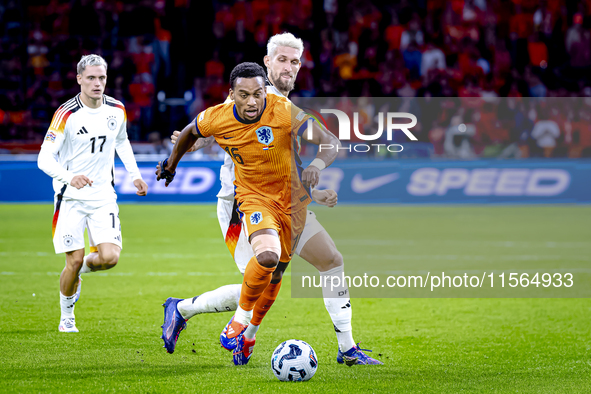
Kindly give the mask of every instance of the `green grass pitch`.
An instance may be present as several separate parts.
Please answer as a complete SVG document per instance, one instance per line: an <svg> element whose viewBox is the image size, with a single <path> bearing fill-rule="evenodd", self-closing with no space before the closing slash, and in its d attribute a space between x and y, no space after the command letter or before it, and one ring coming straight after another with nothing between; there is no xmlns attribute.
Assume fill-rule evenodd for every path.
<svg viewBox="0 0 591 394"><path fill-rule="evenodd" d="M354 337L385 365L345 367L336 363L337 340L321 299L290 298L290 279L286 276L279 298L261 326L253 358L248 366L234 367L229 353L218 346L218 334L230 317L229 313L200 315L190 320L173 356L166 353L160 339L164 300L169 296L190 297L223 285L242 281L223 242L213 205L119 205L125 245L118 266L109 272L85 274L81 298L75 309L79 334L58 333L59 307L58 284L65 257L54 254L51 238L52 205L0 205L0 392L86 393L91 392L321 392L532 392L536 393L591 392L591 300L585 299L352 299ZM477 248L493 260L499 251L494 242L518 242L520 255L547 256L591 258L590 206L520 206L421 207L385 206L378 208L387 216L397 219L387 230L398 243L389 253L426 258L447 253L474 255ZM310 342L319 357L319 368L313 380L301 383L280 383L270 369L271 352L281 341L294 338ZM342 219L352 212L360 213L377 207L344 206L333 209L313 208L346 257L350 253L363 254L359 247L347 247L354 230ZM292 264L305 264L297 257ZM542 246L552 242L553 250ZM387 231L377 225L375 232Z"/></svg>

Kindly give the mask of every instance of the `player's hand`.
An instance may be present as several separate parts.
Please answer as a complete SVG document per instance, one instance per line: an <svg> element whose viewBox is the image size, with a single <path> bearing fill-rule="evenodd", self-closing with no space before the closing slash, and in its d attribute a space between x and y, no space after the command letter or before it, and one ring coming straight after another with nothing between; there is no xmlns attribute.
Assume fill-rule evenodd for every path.
<svg viewBox="0 0 591 394"><path fill-rule="evenodd" d="M181 133L182 132L178 131L175 130L171 136L171 143L174 145L178 139L178 138ZM186 152L189 153L193 152L197 150L197 142Z"/></svg>
<svg viewBox="0 0 591 394"><path fill-rule="evenodd" d="M307 168L303 170L302 175L302 181L303 185L307 188L313 188L319 183L320 173L320 169L317 168L319 167L313 166L308 166Z"/></svg>
<svg viewBox="0 0 591 394"><path fill-rule="evenodd" d="M171 143L174 145L178 139L178 135L179 136L181 132L175 130L171 136Z"/></svg>
<svg viewBox="0 0 591 394"><path fill-rule="evenodd" d="M327 206L331 208L335 206L338 201L338 195L334 190L328 189L326 190L312 190L312 197L315 202L319 204Z"/></svg>
<svg viewBox="0 0 591 394"><path fill-rule="evenodd" d="M77 175L72 178L70 184L78 189L80 189L87 185L92 186L93 181L84 175Z"/></svg>
<svg viewBox="0 0 591 394"><path fill-rule="evenodd" d="M141 179L137 179L133 181L134 186L138 189L136 193L139 196L145 196L147 193L148 189L148 185Z"/></svg>
<svg viewBox="0 0 591 394"><path fill-rule="evenodd" d="M158 163L157 167L157 171L155 172L157 181L164 179L166 180L165 185L166 188L173 180L175 175L176 175L176 170L173 174L168 170L166 170L167 160L169 159L166 159L162 162Z"/></svg>

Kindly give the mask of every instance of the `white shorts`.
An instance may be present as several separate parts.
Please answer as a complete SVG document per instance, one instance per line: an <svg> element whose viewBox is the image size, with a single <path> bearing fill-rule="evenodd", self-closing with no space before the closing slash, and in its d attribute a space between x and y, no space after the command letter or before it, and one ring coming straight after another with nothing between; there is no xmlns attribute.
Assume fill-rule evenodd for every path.
<svg viewBox="0 0 591 394"><path fill-rule="evenodd" d="M56 254L68 252L85 248L84 234L84 230L88 228L89 243L92 251L98 245L102 243L112 243L122 248L121 225L119 219L119 212L118 205L114 202L98 207L90 205L78 200L62 200L56 197L53 221L53 241Z"/></svg>
<svg viewBox="0 0 591 394"><path fill-rule="evenodd" d="M241 221L236 210L235 200L229 200L218 198L217 211L217 215L226 244L235 261L240 272L244 273L246 267L249 261L254 255L252 248L248 241L248 236ZM299 255L305 244L316 234L324 230L322 226L318 221L315 214L309 210L307 213L305 226L296 249L295 253Z"/></svg>
<svg viewBox="0 0 591 394"><path fill-rule="evenodd" d="M298 255L300 254L304 246L312 237L320 232L325 230L319 222L316 217L315 213L311 211L307 211L305 226L296 249L295 253Z"/></svg>

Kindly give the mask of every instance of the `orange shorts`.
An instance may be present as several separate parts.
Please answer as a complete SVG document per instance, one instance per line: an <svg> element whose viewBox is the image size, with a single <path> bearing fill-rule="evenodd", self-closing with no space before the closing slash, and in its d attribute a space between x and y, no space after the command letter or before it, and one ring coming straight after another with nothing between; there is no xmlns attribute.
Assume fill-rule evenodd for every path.
<svg viewBox="0 0 591 394"><path fill-rule="evenodd" d="M305 225L307 211L306 207L289 215L273 207L269 204L260 200L249 200L239 204L238 208L247 234L249 238L254 232L264 229L274 229L278 233L281 245L281 251L280 262L286 263L290 261L295 251L302 232Z"/></svg>

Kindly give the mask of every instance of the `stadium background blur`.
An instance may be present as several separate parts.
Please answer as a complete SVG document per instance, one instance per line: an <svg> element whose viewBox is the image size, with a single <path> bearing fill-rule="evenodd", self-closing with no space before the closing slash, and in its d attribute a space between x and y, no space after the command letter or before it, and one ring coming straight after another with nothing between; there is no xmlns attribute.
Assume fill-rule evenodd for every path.
<svg viewBox="0 0 591 394"><path fill-rule="evenodd" d="M24 2L13 0L0 4L0 153L37 153L56 107L79 92L74 70L82 54L100 53L109 63L106 93L124 102L128 116L128 132L136 153L166 153L171 148L166 142L170 132L183 126L205 107L220 103L227 97L229 73L235 64L244 61L262 62L269 36L288 30L305 41L305 50L293 97L321 97L483 97L482 103L493 102L495 97L513 97L512 104L472 108L463 115L465 123L473 122L475 132L468 138L469 150L446 149L445 139L453 131L452 114L421 123L415 132L421 142L429 146L426 156L454 158L519 157L591 157L591 1L562 0L533 1L439 0L403 1L388 4L378 1L270 1L266 0L201 2L186 0L117 1L109 0L31 0ZM544 149L530 133L539 120L554 120L560 131L553 149ZM548 111L544 97L583 97L575 107L563 104ZM520 97L537 97L537 101L520 101ZM219 158L219 149L207 152ZM490 115L498 120L490 127Z"/></svg>

